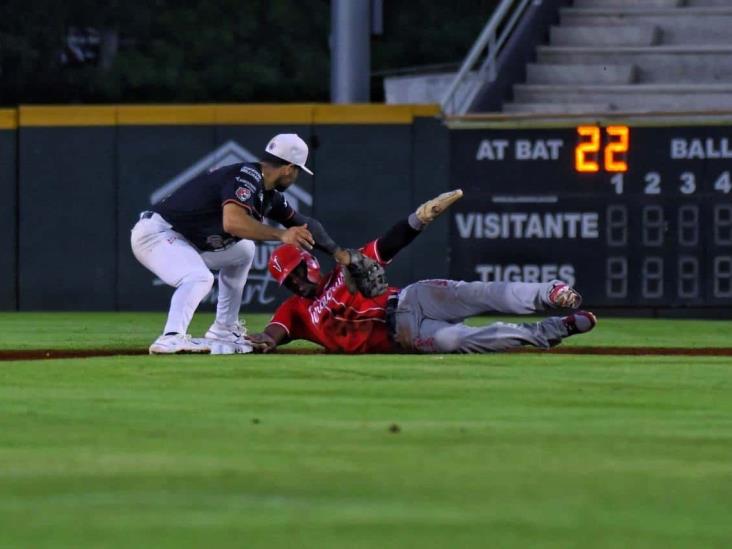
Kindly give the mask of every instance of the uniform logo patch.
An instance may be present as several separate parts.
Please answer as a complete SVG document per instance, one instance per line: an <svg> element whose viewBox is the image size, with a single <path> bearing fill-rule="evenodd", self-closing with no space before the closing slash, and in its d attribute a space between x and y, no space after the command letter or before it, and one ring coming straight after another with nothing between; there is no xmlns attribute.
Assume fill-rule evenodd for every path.
<svg viewBox="0 0 732 549"><path fill-rule="evenodd" d="M240 187L236 190L235 194L238 199L243 202L247 201L251 196L251 190L245 187Z"/></svg>

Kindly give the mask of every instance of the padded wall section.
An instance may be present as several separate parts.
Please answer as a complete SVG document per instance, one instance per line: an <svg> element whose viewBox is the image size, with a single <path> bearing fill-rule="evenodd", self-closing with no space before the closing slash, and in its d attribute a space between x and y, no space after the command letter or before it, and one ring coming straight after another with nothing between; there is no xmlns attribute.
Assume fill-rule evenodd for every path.
<svg viewBox="0 0 732 549"><path fill-rule="evenodd" d="M109 310L115 308L116 264L116 186L115 127L22 127L19 132L19 309L24 310Z"/></svg>
<svg viewBox="0 0 732 549"><path fill-rule="evenodd" d="M344 247L357 247L382 235L395 222L409 214L413 205L411 167L412 130L410 124L395 125L316 125L313 131L318 144L316 167L314 213L317 217L328 221L328 227L336 241ZM390 284L401 285L411 282L411 265L413 250L406 248L387 269Z"/></svg>
<svg viewBox="0 0 732 549"><path fill-rule="evenodd" d="M0 130L0 239L3 251L0 255L0 310L15 310L17 306L16 285L17 255L17 220L16 141L16 130Z"/></svg>

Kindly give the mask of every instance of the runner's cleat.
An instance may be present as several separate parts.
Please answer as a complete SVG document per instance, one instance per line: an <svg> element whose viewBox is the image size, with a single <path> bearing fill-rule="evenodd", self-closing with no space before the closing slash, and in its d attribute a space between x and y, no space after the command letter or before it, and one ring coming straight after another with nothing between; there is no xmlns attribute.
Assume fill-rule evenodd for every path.
<svg viewBox="0 0 732 549"><path fill-rule="evenodd" d="M578 334L590 332L597 324L597 319L595 315L588 311L578 311L561 319L568 332L567 337Z"/></svg>
<svg viewBox="0 0 732 549"><path fill-rule="evenodd" d="M554 284L548 295L548 301L549 305L555 308L559 308L576 309L582 304L582 297L577 291L567 284L558 280Z"/></svg>
<svg viewBox="0 0 732 549"><path fill-rule="evenodd" d="M463 192L461 188L441 194L419 206L415 213L418 220L425 225L431 222L440 215L452 204L463 196Z"/></svg>

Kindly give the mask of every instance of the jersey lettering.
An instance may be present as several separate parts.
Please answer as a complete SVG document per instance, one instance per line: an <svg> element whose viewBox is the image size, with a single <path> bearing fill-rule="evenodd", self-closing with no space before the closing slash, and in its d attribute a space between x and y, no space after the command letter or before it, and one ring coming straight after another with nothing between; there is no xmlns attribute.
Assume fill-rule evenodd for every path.
<svg viewBox="0 0 732 549"><path fill-rule="evenodd" d="M334 296L335 292L343 287L344 279L343 271L339 271L335 280L327 286L324 292L319 296L314 301L308 308L308 310L311 322L315 325L319 324L324 310L329 309L328 304Z"/></svg>
<svg viewBox="0 0 732 549"><path fill-rule="evenodd" d="M240 172L248 175L254 179L257 183L261 181L262 177L261 173L257 170L249 166L245 165L241 168Z"/></svg>

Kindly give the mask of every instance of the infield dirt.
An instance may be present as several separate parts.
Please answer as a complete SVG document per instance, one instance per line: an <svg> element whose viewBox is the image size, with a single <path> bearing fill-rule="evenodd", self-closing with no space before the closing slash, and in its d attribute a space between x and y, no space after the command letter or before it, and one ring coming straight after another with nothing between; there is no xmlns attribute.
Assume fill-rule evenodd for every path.
<svg viewBox="0 0 732 549"><path fill-rule="evenodd" d="M508 351L510 353L538 353L584 355L627 355L634 356L645 355L668 356L732 356L732 348L690 348L669 347L575 346L569 347L559 347L548 350L529 348L525 348ZM4 350L0 350L0 361L35 360L73 358L84 358L110 356L125 356L148 355L147 349L124 349L90 349ZM297 355L332 354L319 349L306 348L278 349L277 354Z"/></svg>

